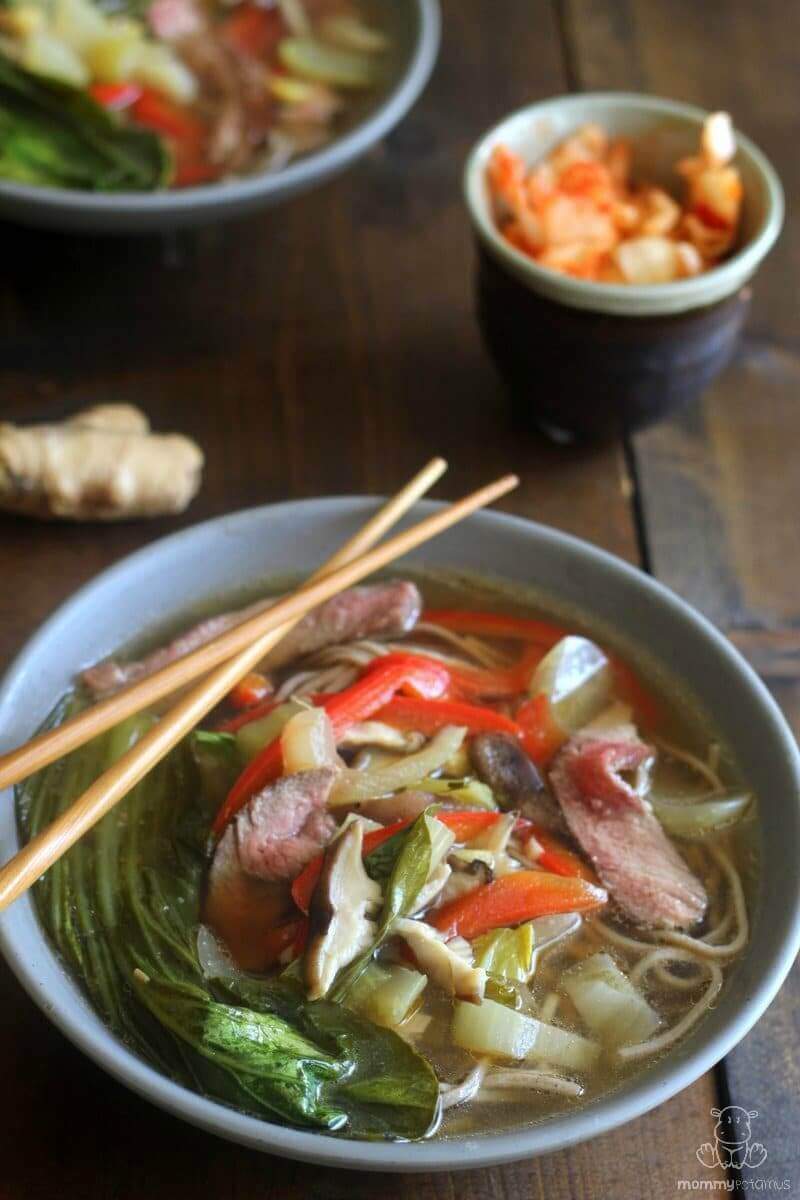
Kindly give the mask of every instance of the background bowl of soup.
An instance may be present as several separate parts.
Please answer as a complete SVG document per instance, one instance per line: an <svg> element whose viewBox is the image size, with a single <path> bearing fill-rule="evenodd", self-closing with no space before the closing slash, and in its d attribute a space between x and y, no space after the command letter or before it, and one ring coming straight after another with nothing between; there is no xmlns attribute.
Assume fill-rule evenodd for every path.
<svg viewBox="0 0 800 1200"><path fill-rule="evenodd" d="M750 281L780 233L784 210L783 191L776 171L756 145L738 130L735 162L745 191L737 245L719 264L690 278L651 284L597 282L550 270L508 243L499 230L487 182L487 171L495 146L504 145L533 167L560 143L587 123L597 123L612 138L627 138L633 147L633 181L658 185L680 198L684 190L674 167L679 159L696 153L707 112L695 106L656 96L599 92L556 97L533 104L504 118L480 138L467 160L464 177L465 200L477 243L477 310L484 341L522 417L563 439L614 435L647 425L699 396L730 361L750 306Z"/></svg>
<svg viewBox="0 0 800 1200"><path fill-rule="evenodd" d="M450 1135L414 1143L356 1142L280 1126L243 1114L174 1083L138 1057L102 1023L42 932L29 894L0 916L0 947L29 995L76 1045L120 1081L165 1110L212 1133L270 1153L342 1167L398 1171L458 1169L488 1165L550 1152L603 1133L646 1112L688 1085L732 1049L765 1010L783 981L800 945L800 755L780 711L755 674L724 637L678 597L631 566L565 534L509 516L483 512L398 564L438 587L453 587L476 608L494 593L499 605L551 613L595 631L688 717L704 724L731 754L744 783L758 797L759 819L750 829L753 858L769 864L769 873L752 875L749 902L752 925L749 944L731 968L717 1004L681 1042L590 1100L543 1113L522 1104L502 1129L482 1127L477 1107L473 1124ZM295 502L242 512L212 521L157 542L106 571L60 608L31 640L8 671L0 692L0 746L8 748L30 738L81 668L212 599L222 608L233 587L251 591L271 579L308 571L363 523L377 502L371 498L338 498ZM6 794L0 817L0 860L6 861L20 846L12 796ZM436 509L429 501L419 506L419 516Z"/></svg>
<svg viewBox="0 0 800 1200"><path fill-rule="evenodd" d="M360 10L386 41L375 86L363 91L344 92L342 112L336 116L330 141L273 169L256 168L209 183L199 182L174 190L94 192L0 180L0 218L77 233L152 233L235 218L291 199L348 167L402 121L428 81L437 57L440 38L440 13L438 0L365 0ZM156 127L170 128L160 118Z"/></svg>

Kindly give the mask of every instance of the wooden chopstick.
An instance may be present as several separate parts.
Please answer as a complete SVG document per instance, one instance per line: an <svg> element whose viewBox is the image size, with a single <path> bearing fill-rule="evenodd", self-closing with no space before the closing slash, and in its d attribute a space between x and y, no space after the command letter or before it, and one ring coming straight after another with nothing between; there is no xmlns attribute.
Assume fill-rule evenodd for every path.
<svg viewBox="0 0 800 1200"><path fill-rule="evenodd" d="M72 806L18 852L0 871L0 912L29 887L146 775L263 656L276 640L274 631L293 618L297 618L333 595L412 550L518 486L518 477L508 475L456 502L358 558L282 600L260 617L273 620L252 645L202 679L153 727L78 798Z"/></svg>
<svg viewBox="0 0 800 1200"><path fill-rule="evenodd" d="M10 786L61 757L130 716L142 711L205 674L212 668L245 648L268 626L264 619L269 608L142 680L95 704L57 727L37 735L22 746L0 756L0 789ZM436 456L397 493L310 578L315 580L356 558L376 544L383 536L441 476L447 468L446 460ZM276 642L289 631L289 624L276 637Z"/></svg>

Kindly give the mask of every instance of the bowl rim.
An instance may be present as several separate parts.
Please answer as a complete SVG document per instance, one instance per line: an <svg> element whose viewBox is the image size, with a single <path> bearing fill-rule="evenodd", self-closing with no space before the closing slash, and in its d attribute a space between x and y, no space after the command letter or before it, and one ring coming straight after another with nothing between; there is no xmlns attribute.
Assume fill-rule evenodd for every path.
<svg viewBox="0 0 800 1200"><path fill-rule="evenodd" d="M463 169L462 190L472 225L482 244L528 288L575 308L640 317L680 312L704 306L731 295L751 277L780 234L785 212L784 192L778 173L756 144L736 128L737 154L747 157L761 178L766 198L766 213L755 236L732 255L700 276L661 284L639 285L602 283L566 276L541 266L501 237L484 201L484 173L489 154L509 126L554 110L585 109L587 105L601 104L681 119L698 126L710 113L698 105L645 93L597 91L553 96L513 110L484 132L469 152Z"/></svg>
<svg viewBox="0 0 800 1200"><path fill-rule="evenodd" d="M274 193L294 192L312 181L322 180L349 164L382 138L406 115L428 82L437 58L441 39L441 12L439 0L408 0L416 14L416 31L408 59L394 85L370 115L327 145L274 172L260 172L252 176L196 185L182 190L147 192L127 191L99 194L72 189L21 184L0 180L0 199L88 215L105 216L179 214L199 208L210 208L228 203L243 204Z"/></svg>
<svg viewBox="0 0 800 1200"><path fill-rule="evenodd" d="M7 914L0 915L0 949L23 987L48 1017L77 1047L114 1077L157 1106L209 1132L256 1149L310 1163L364 1170L427 1171L485 1167L558 1150L610 1131L661 1104L705 1073L741 1040L772 1001L800 948L800 874L785 880L786 894L780 898L785 933L752 988L711 1036L704 1025L682 1045L691 1049L667 1056L635 1078L624 1091L608 1093L572 1113L561 1114L539 1124L508 1132L454 1138L439 1142L383 1143L341 1140L326 1134L294 1130L243 1114L178 1085L141 1060L97 1020L89 1024L46 992L26 954L27 940L7 929ZM70 621L108 585L132 576L149 561L167 557L179 541L201 547L211 539L251 527L262 532L277 513L292 518L364 520L385 497L344 496L300 500L257 507L218 517L161 538L117 562L83 585L42 624L14 659L0 683L0 724L7 724L9 697L60 626ZM800 791L800 751L776 702L741 654L707 619L661 583L608 552L568 534L510 514L485 511L471 516L470 523L490 537L493 531L508 530L522 538L563 548L638 589L705 638L735 671L771 726ZM441 510L443 502L422 501L414 512L421 515ZM37 936L47 953L59 962L37 922ZM62 966L65 985L77 994L77 986ZM17 903L31 905L29 894Z"/></svg>

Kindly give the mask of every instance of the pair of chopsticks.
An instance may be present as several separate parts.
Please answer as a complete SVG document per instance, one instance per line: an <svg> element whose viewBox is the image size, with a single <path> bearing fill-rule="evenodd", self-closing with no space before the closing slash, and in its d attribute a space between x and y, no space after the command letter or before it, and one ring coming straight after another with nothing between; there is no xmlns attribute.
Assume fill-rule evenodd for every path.
<svg viewBox="0 0 800 1200"><path fill-rule="evenodd" d="M505 475L375 548L380 539L444 473L447 463L435 457L296 591L183 658L0 757L0 787L6 787L34 773L125 719L186 685L200 680L129 750L102 775L63 813L27 844L0 870L0 912L13 902L128 793L311 609L358 581L424 543L517 487L517 476Z"/></svg>

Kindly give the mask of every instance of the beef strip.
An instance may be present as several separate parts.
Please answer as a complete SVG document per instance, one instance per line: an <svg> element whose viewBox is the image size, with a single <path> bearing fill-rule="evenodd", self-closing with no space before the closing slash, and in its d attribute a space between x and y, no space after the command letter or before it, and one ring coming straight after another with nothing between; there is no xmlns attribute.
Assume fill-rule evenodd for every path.
<svg viewBox="0 0 800 1200"><path fill-rule="evenodd" d="M550 830L563 830L564 824L558 807L534 764L513 736L505 733L483 733L474 737L470 744L471 759L479 778L490 786L501 807L514 810L544 828Z"/></svg>
<svg viewBox="0 0 800 1200"><path fill-rule="evenodd" d="M550 772L550 779L568 826L618 906L635 922L648 926L683 929L691 927L703 917L707 906L707 893L668 838L648 804L622 778L620 772L634 770L652 754L652 750L637 739L617 740L585 733L574 736L560 752Z"/></svg>
<svg viewBox="0 0 800 1200"><path fill-rule="evenodd" d="M329 645L365 637L384 636L399 636L414 626L420 614L422 601L418 588L412 582L396 581L349 589L334 597L305 616L264 660L263 666L273 671L295 658L314 653ZM139 661L122 662L112 659L91 667L82 673L82 681L97 698L103 697L145 677L193 651L276 602L271 599L203 620Z"/></svg>
<svg viewBox="0 0 800 1200"><path fill-rule="evenodd" d="M210 869L205 906L205 920L225 942L239 965L246 969L257 970L265 967L264 946L267 933L291 914L291 905L288 884L327 843L335 830L337 823L325 808L336 773L332 769L322 768L285 776L253 797L231 822L217 845Z"/></svg>

